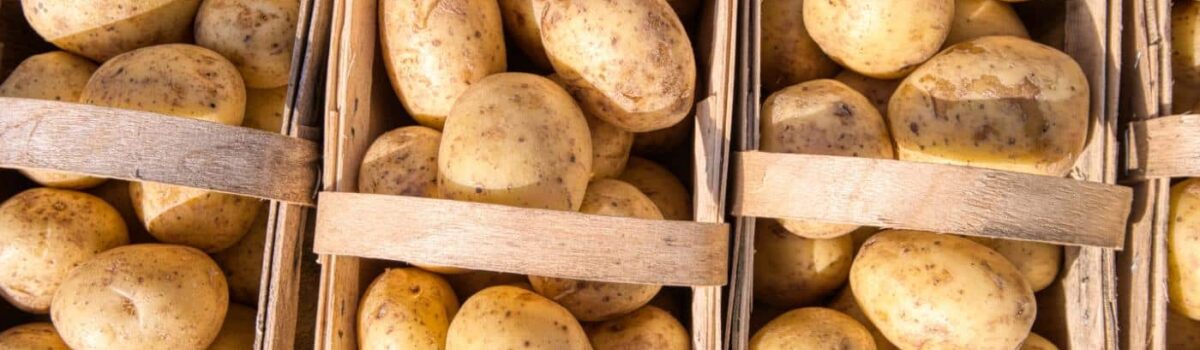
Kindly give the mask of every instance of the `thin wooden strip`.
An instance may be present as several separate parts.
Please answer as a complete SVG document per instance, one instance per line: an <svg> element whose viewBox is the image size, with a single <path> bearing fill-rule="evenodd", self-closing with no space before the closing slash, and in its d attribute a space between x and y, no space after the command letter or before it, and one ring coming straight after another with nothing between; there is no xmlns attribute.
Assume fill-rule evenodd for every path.
<svg viewBox="0 0 1200 350"><path fill-rule="evenodd" d="M1200 176L1200 135L1200 115L1176 115L1142 121L1131 122L1130 127L1129 154L1135 155L1129 165L1129 170L1134 179L1184 177Z"/></svg>
<svg viewBox="0 0 1200 350"><path fill-rule="evenodd" d="M1132 195L1130 188L1057 178L967 167L860 158L749 152L742 152L736 168L734 191L740 194L734 205L734 215L815 220L837 223L919 230L1063 244L1120 248L1124 240L1125 225Z"/></svg>
<svg viewBox="0 0 1200 350"><path fill-rule="evenodd" d="M312 206L319 152L314 142L262 131L158 114L62 102L0 97L0 167L59 170L133 181L152 181Z"/></svg>
<svg viewBox="0 0 1200 350"><path fill-rule="evenodd" d="M493 271L611 282L701 286L724 285L727 279L728 225L720 224L626 218L413 197L329 192L323 192L319 202L314 250L321 254L346 255Z"/></svg>

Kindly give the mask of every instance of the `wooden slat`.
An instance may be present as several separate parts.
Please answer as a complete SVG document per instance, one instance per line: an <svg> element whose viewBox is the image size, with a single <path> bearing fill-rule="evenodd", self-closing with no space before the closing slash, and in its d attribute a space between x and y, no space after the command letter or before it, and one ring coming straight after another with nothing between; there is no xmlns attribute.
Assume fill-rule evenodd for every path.
<svg viewBox="0 0 1200 350"><path fill-rule="evenodd" d="M1123 243L1126 219L1130 209L1131 192L1129 188L1059 178L968 167L861 158L742 152L735 167L736 175L733 189L742 195L734 204L734 215L746 216L801 219L1032 241L1072 245L1120 248Z"/></svg>
<svg viewBox="0 0 1200 350"><path fill-rule="evenodd" d="M1143 121L1132 122L1129 127L1127 143L1129 159L1128 168L1130 180L1154 178L1191 177L1200 176L1200 136L1200 115L1175 115Z"/></svg>

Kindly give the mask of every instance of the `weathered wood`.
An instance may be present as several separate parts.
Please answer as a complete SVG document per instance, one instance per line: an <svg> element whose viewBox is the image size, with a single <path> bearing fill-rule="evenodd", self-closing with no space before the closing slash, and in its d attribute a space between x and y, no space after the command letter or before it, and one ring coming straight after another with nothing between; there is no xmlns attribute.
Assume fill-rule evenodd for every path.
<svg viewBox="0 0 1200 350"><path fill-rule="evenodd" d="M1137 180L1151 178L1191 177L1200 176L1200 136L1200 115L1174 115L1142 121L1132 122L1129 127L1127 146L1129 180Z"/></svg>

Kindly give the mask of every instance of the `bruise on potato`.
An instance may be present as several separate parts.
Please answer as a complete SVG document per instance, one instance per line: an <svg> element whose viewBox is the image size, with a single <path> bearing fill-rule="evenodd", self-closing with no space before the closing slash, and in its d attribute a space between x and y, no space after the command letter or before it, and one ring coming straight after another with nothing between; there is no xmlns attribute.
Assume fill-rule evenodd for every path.
<svg viewBox="0 0 1200 350"><path fill-rule="evenodd" d="M1000 35L1013 36L1023 38L1030 38L1024 25L1009 3L999 0L956 0L954 18L952 25L943 47L947 47L963 42L987 36Z"/></svg>
<svg viewBox="0 0 1200 350"><path fill-rule="evenodd" d="M1191 178L1174 185L1171 190L1167 243L1167 254L1169 307L1174 311L1195 320L1200 320L1200 179Z"/></svg>
<svg viewBox="0 0 1200 350"><path fill-rule="evenodd" d="M228 307L225 318L216 339L210 344L206 350L242 350L253 349L255 344L256 330L256 310L236 303L231 303Z"/></svg>
<svg viewBox="0 0 1200 350"><path fill-rule="evenodd" d="M249 305L257 305L260 292L267 226L269 208L264 205L259 210L249 231L235 245L211 255L225 274L230 290L230 298L235 301Z"/></svg>
<svg viewBox="0 0 1200 350"><path fill-rule="evenodd" d="M950 30L954 14L954 0L919 0L897 1L862 0L843 0L839 1L805 1L803 5L803 22L809 34L825 53L843 66L864 75L879 79L892 79L904 76L938 52Z"/></svg>
<svg viewBox="0 0 1200 350"><path fill-rule="evenodd" d="M437 178L438 149L443 135L436 130L421 126L410 126L396 129L383 134L372 143L363 159L359 174L359 191L363 193L415 196L434 198L438 197Z"/></svg>
<svg viewBox="0 0 1200 350"><path fill-rule="evenodd" d="M838 350L876 350L876 344L867 329L852 318L835 310L817 307L810 307L790 311L774 319L753 335L750 341L749 350L777 350L792 349L801 343L805 349Z"/></svg>
<svg viewBox="0 0 1200 350"><path fill-rule="evenodd" d="M691 196L687 188L668 170L664 167L651 161L637 157L631 157L624 171L617 179L634 186L649 198L660 211L665 220L691 221L693 217L693 205Z"/></svg>
<svg viewBox="0 0 1200 350"><path fill-rule="evenodd" d="M1061 265L1062 247L1047 243L976 237L965 237L990 248L1008 259L1028 281L1033 291L1037 292L1049 286L1056 278Z"/></svg>
<svg viewBox="0 0 1200 350"><path fill-rule="evenodd" d="M848 286L842 289L828 306L829 308L846 314L865 327L870 333L875 342L876 350L898 350L898 348L887 339L862 311L854 297L852 289Z"/></svg>
<svg viewBox="0 0 1200 350"><path fill-rule="evenodd" d="M260 208L265 204L259 199L178 186L146 182L136 182L129 185L131 199L134 204L134 209L147 231L160 242L191 246L209 252L218 252L233 246L249 231Z"/></svg>
<svg viewBox="0 0 1200 350"><path fill-rule="evenodd" d="M441 349L445 347L448 328L452 319L459 309L458 299L448 283L437 275L415 268L387 269L373 281L363 296L358 312L358 343L365 349Z"/></svg>
<svg viewBox="0 0 1200 350"><path fill-rule="evenodd" d="M617 319L586 325L585 330L594 350L648 349L671 350L689 350L691 346L691 340L686 328L668 312L653 306L645 306L635 311Z"/></svg>
<svg viewBox="0 0 1200 350"><path fill-rule="evenodd" d="M543 350L588 350L592 349L581 325L565 308L535 293L514 286L497 286L482 290L467 300L451 323L447 337L446 350L526 349Z"/></svg>
<svg viewBox="0 0 1200 350"><path fill-rule="evenodd" d="M753 290L755 300L781 308L792 308L812 305L836 290L845 283L848 277L852 260L853 244L851 236L847 235L829 239L810 239L791 234L772 219L760 219L756 221Z"/></svg>
<svg viewBox="0 0 1200 350"><path fill-rule="evenodd" d="M63 49L99 62L104 62L120 54L140 48L154 45L187 41L195 15L202 0L125 0L118 3L110 1L48 0L21 0L26 19L41 37Z"/></svg>
<svg viewBox="0 0 1200 350"><path fill-rule="evenodd" d="M40 322L26 324L10 328L0 333L0 349L13 350L70 350L66 343L60 337L52 324L47 322Z"/></svg>
<svg viewBox="0 0 1200 350"><path fill-rule="evenodd" d="M840 67L822 51L806 30L803 15L804 0L763 0L761 6L761 74L764 91L771 92L793 85L816 79L823 79L833 77Z"/></svg>
<svg viewBox="0 0 1200 350"><path fill-rule="evenodd" d="M287 86L289 76L298 19L300 2L296 0L204 0L195 19L195 42L199 45L212 49L230 60L239 69L248 88L267 89Z"/></svg>

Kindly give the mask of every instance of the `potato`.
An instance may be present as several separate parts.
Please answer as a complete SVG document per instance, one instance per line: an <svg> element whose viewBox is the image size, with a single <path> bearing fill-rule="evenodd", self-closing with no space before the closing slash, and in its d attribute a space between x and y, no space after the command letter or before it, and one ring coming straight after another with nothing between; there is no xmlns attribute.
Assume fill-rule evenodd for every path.
<svg viewBox="0 0 1200 350"><path fill-rule="evenodd" d="M587 124L582 112L567 92L550 80L536 75L520 73L503 73L490 76L472 85L454 107L446 123L438 155L438 187L443 198L559 210L579 210L592 170L592 146Z"/></svg>
<svg viewBox="0 0 1200 350"><path fill-rule="evenodd" d="M848 0L844 1L804 1L803 20L809 34L825 53L843 66L864 75L879 79L892 79L904 76L938 52L951 29L955 8L954 0L919 0L903 1Z"/></svg>
<svg viewBox="0 0 1200 350"><path fill-rule="evenodd" d="M829 308L843 313L849 316L862 325L869 331L875 343L877 350L898 350L898 348L889 341L870 320L863 312L855 299L852 289L848 286L843 288L828 306Z"/></svg>
<svg viewBox="0 0 1200 350"><path fill-rule="evenodd" d="M71 350L63 341L55 329L52 324L44 322L26 324L10 328L0 333L0 349L13 350Z"/></svg>
<svg viewBox="0 0 1200 350"><path fill-rule="evenodd" d="M551 65L543 47L540 30L533 9L533 0L499 0L498 2L504 28L509 37L534 65L542 69L551 69Z"/></svg>
<svg viewBox="0 0 1200 350"><path fill-rule="evenodd" d="M1167 251L1169 306L1174 311L1195 320L1200 320L1200 178L1191 178L1172 186L1171 191L1168 226Z"/></svg>
<svg viewBox="0 0 1200 350"><path fill-rule="evenodd" d="M792 308L812 305L836 290L846 282L853 259L853 242L851 236L847 235L829 239L810 239L791 234L772 219L761 219L756 222L754 265L754 296L756 300L781 308Z"/></svg>
<svg viewBox="0 0 1200 350"><path fill-rule="evenodd" d="M284 131L282 125L287 101L286 100L288 87L286 85L278 88L266 89L247 89L247 99L245 112L242 126L269 132L278 133Z"/></svg>
<svg viewBox="0 0 1200 350"><path fill-rule="evenodd" d="M671 154L680 148L689 139L690 133L695 126L694 116L691 115L672 126L664 129L641 133L634 133L634 140L631 153L639 155L667 155Z"/></svg>
<svg viewBox="0 0 1200 350"><path fill-rule="evenodd" d="M585 350L591 349L589 341L580 324L561 306L537 294L521 288L509 286L498 286L485 289L468 299L450 324L447 336L446 350L507 349Z"/></svg>
<svg viewBox="0 0 1200 350"><path fill-rule="evenodd" d="M1049 341L1042 337L1034 333L1030 333L1028 337L1024 342L1019 350L1058 350L1058 347ZM1170 347L1174 349L1176 347Z"/></svg>
<svg viewBox="0 0 1200 350"><path fill-rule="evenodd" d="M171 350L204 349L218 336L229 304L227 285L217 264L201 251L183 246L159 244L141 244L115 248L92 258L73 270L54 297L51 314L53 322L67 344L76 349L167 349Z"/></svg>
<svg viewBox="0 0 1200 350"><path fill-rule="evenodd" d="M299 1L293 0L205 0L200 7L195 19L195 42L199 45L212 49L232 61L241 73L248 88L267 89L286 86L289 79L292 56L300 7Z"/></svg>
<svg viewBox="0 0 1200 350"><path fill-rule="evenodd" d="M490 75L506 71L507 65L500 11L496 1L480 0L445 0L441 1L379 0L380 36L385 66L395 91L408 113L421 125L441 130L455 102L472 85Z"/></svg>
<svg viewBox="0 0 1200 350"><path fill-rule="evenodd" d="M67 0L21 0L25 17L36 32L47 41L67 51L84 56L98 62L103 62L120 54L140 48L160 44L185 42L192 27L192 21L200 4L201 0L95 0L89 1Z"/></svg>
<svg viewBox="0 0 1200 350"><path fill-rule="evenodd" d="M442 349L446 344L446 332L459 307L458 299L448 283L437 275L415 268L387 269L373 281L363 296L358 312L358 338L361 349Z"/></svg>
<svg viewBox="0 0 1200 350"><path fill-rule="evenodd" d="M1172 74L1176 84L1195 87L1200 85L1200 48L1197 44L1200 40L1200 3L1193 1L1181 1L1176 3L1172 1L1171 8L1171 24Z"/></svg>
<svg viewBox="0 0 1200 350"><path fill-rule="evenodd" d="M867 77L850 70L845 70L838 74L834 79L844 84L858 92L868 99L881 115L885 117L891 96L902 80L884 80Z"/></svg>
<svg viewBox="0 0 1200 350"><path fill-rule="evenodd" d="M834 77L840 67L822 51L806 30L803 15L804 0L763 0L761 6L761 73L763 89L770 93L797 84L812 80Z"/></svg>
<svg viewBox="0 0 1200 350"><path fill-rule="evenodd" d="M148 232L159 241L166 243L186 245L209 252L218 252L230 248L242 239L251 228L259 210L265 203L258 199L165 184L145 182L146 183L130 183L130 197L134 204L135 211Z"/></svg>
<svg viewBox="0 0 1200 350"><path fill-rule="evenodd" d="M1029 35L1023 23L1009 4L999 0L956 0L954 17L951 28L943 46L947 47L959 43L987 36L1000 35L1014 36L1028 39Z"/></svg>
<svg viewBox="0 0 1200 350"><path fill-rule="evenodd" d="M1173 311L1168 311L1166 326L1167 326L1166 335L1167 349L1186 349L1191 348L1200 343L1200 322L1192 319Z"/></svg>
<svg viewBox="0 0 1200 350"><path fill-rule="evenodd" d="M438 194L437 183L437 166L438 150L442 136L441 132L427 127L417 126L409 126L392 130L380 136L373 142L365 155L359 171L359 192L368 193L415 196L436 198Z"/></svg>
<svg viewBox="0 0 1200 350"><path fill-rule="evenodd" d="M469 298L478 292L489 287L504 285L515 285L528 284L528 278L524 275L487 271L470 271L465 273L452 275L444 276L452 287L456 295L461 299Z"/></svg>
<svg viewBox="0 0 1200 350"><path fill-rule="evenodd" d="M801 343L804 349L825 350L875 350L876 346L870 334L864 326L845 314L826 308L813 307L793 310L786 313L768 323L751 338L749 350L773 350L794 349Z"/></svg>
<svg viewBox="0 0 1200 350"><path fill-rule="evenodd" d="M72 269L102 252L129 243L125 224L116 210L99 198L80 192L46 188L36 188L21 192L5 201L0 207L0 295L18 308L30 313L47 314L55 293Z"/></svg>
<svg viewBox="0 0 1200 350"><path fill-rule="evenodd" d="M100 198L113 207L120 215L126 225L130 243L152 243L156 242L153 236L148 233L145 228L140 222L130 197L129 182L121 180L108 180L100 186L90 189L88 193Z"/></svg>
<svg viewBox="0 0 1200 350"><path fill-rule="evenodd" d="M605 121L588 114L584 113L591 136L593 152L593 173L591 179L614 178L622 173L630 156L633 142L633 134ZM578 99L582 92L568 85L556 74L552 74L546 77L557 83Z"/></svg>
<svg viewBox="0 0 1200 350"><path fill-rule="evenodd" d="M231 303L228 307L224 321L216 338L206 350L245 350L254 348L256 335L256 310L236 303Z"/></svg>
<svg viewBox="0 0 1200 350"><path fill-rule="evenodd" d="M856 255L858 251L861 247L869 238L873 236L881 230L875 227L868 227L864 226L855 231L851 232L850 236L852 237L854 246L854 255Z"/></svg>
<svg viewBox="0 0 1200 350"><path fill-rule="evenodd" d="M667 128L684 119L692 107L696 86L696 64L690 41L681 22L665 1L625 0L577 0L573 1L533 0L541 31L543 44L555 70L567 84L580 91L576 96L585 112L628 131L645 132Z"/></svg>
<svg viewBox="0 0 1200 350"><path fill-rule="evenodd" d="M269 218L269 211L267 206L262 206L259 210L249 232L233 246L211 255L223 271L230 289L230 298L235 301L249 305L257 305L260 293L260 286L262 282L262 271L264 260L267 226Z"/></svg>
<svg viewBox="0 0 1200 350"><path fill-rule="evenodd" d="M770 95L762 105L761 138L761 150L768 152L847 156L892 159L894 155L887 125L868 99L844 84L834 80L822 79L807 82L784 89ZM832 238L848 234L860 226L855 225L837 224L788 219L780 219L783 226L796 235L809 238Z"/></svg>
<svg viewBox="0 0 1200 350"><path fill-rule="evenodd" d="M897 347L905 349L1016 349L1029 333L1037 313L1037 304L1030 286L1016 268L1000 254L980 244L955 236L904 230L889 230L878 233L864 244L851 268L850 283L859 306L877 328Z"/></svg>
<svg viewBox="0 0 1200 350"><path fill-rule="evenodd" d="M530 282L535 291L566 307L579 320L588 322L610 320L629 313L647 304L661 289L661 285L599 282L535 276L530 276ZM633 186L617 180L603 179L592 182L588 188L580 212L589 214L662 220L662 215L652 201Z"/></svg>
<svg viewBox="0 0 1200 350"><path fill-rule="evenodd" d="M890 102L888 116L900 160L964 165L1062 177L1067 174L1084 148L1089 126L1089 85L1079 65L1067 55L1048 46L1017 37L993 36L969 41L950 47L908 76L897 89Z"/></svg>
<svg viewBox="0 0 1200 350"><path fill-rule="evenodd" d="M686 328L668 312L653 306L645 306L629 314L613 320L588 325L585 329L593 348L597 350L645 349L674 350L687 350L691 348L691 339Z"/></svg>
<svg viewBox="0 0 1200 350"><path fill-rule="evenodd" d="M1008 259L1023 275L1033 291L1037 292L1049 286L1056 278L1060 267L1062 256L1062 247L1046 243L974 237L966 237L995 251Z"/></svg>
<svg viewBox="0 0 1200 350"><path fill-rule="evenodd" d="M631 184L648 197L660 211L664 219L668 220L689 221L693 220L693 205L691 196L687 188L667 169L651 161L636 157L631 157L624 172L617 178L621 181Z"/></svg>

